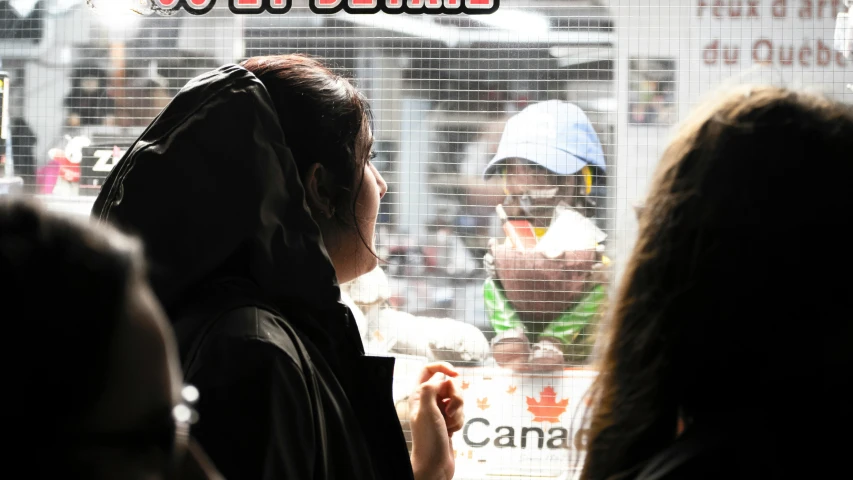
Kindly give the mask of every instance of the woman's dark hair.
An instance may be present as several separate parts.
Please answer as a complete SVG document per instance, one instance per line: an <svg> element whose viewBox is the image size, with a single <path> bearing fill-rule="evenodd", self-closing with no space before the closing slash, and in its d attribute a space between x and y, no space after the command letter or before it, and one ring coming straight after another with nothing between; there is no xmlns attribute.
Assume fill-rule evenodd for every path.
<svg viewBox="0 0 853 480"><path fill-rule="evenodd" d="M20 422L20 429L12 428L19 443L29 449L41 450L38 445L55 443L54 447L63 445L63 435L77 429L105 389L112 337L117 323L128 314L128 299L132 286L144 275L138 242L104 227L96 227L63 219L30 202L0 200L0 293L5 343L3 350L4 380L16 397L12 423Z"/></svg>
<svg viewBox="0 0 853 480"><path fill-rule="evenodd" d="M794 452L816 442L824 447L835 439L814 433L850 418L849 400L853 325L846 301L849 282L842 279L852 267L849 254L829 248L850 225L853 199L849 192L853 171L853 112L850 107L817 96L771 87L751 87L731 93L699 109L682 128L663 155L640 217L639 237L610 310L606 349L590 394L583 480L622 478L675 441L679 423L718 427L733 437L761 433L766 426L786 433L763 436L752 448L778 453L784 448ZM819 410L829 412L830 422L795 417ZM803 461L822 462L805 454Z"/></svg>
<svg viewBox="0 0 853 480"><path fill-rule="evenodd" d="M373 139L370 134L372 118L367 100L347 79L334 73L315 59L296 54L256 57L245 60L241 65L256 76L266 87L277 111L286 142L292 152L298 169L303 179L313 164L318 163L331 172L333 180L339 190L335 215L342 222L356 229L365 245L369 245L358 228L359 223L356 218L355 200L362 186L364 166L370 157Z"/></svg>

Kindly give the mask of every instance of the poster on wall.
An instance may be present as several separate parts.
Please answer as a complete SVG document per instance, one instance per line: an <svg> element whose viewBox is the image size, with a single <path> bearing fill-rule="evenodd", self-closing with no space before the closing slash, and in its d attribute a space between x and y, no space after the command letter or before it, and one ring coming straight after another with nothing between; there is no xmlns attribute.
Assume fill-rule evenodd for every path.
<svg viewBox="0 0 853 480"><path fill-rule="evenodd" d="M629 124L638 125L670 125L675 121L677 109L675 94L676 89L675 76L676 61L671 58L632 58L629 64L630 77L629 94Z"/></svg>

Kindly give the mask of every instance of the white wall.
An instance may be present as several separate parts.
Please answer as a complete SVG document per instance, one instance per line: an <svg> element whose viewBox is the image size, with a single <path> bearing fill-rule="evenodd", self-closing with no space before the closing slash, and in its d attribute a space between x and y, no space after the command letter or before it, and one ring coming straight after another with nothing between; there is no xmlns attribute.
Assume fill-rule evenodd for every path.
<svg viewBox="0 0 853 480"><path fill-rule="evenodd" d="M609 4L617 32L616 64L617 120L616 147L615 192L614 252L618 277L636 237L637 226L633 206L645 196L649 180L670 134L671 128L664 126L637 126L628 124L629 62L632 57L671 57L676 59L678 72L675 79L680 86L690 82L690 68L681 68L682 63L689 59L691 48L689 42L682 41L690 36L685 1L654 1L654 7L647 6L649 2L640 2L636 0L614 0ZM686 102L681 102L684 94L679 90L676 95L680 114L687 110Z"/></svg>
<svg viewBox="0 0 853 480"><path fill-rule="evenodd" d="M430 102L426 100L406 98L401 100L401 135L400 152L397 158L398 182L396 186L398 193L398 202L394 207L398 229L406 234L419 238L425 234L424 221L434 214L427 183L429 154L435 147L430 145L430 129L428 125L428 115L430 111Z"/></svg>
<svg viewBox="0 0 853 480"><path fill-rule="evenodd" d="M228 8L228 2L217 2L213 10L205 15L185 15L178 39L178 49L204 53L212 56L221 64L232 63L244 56L244 45L242 32L244 15L233 15Z"/></svg>
<svg viewBox="0 0 853 480"><path fill-rule="evenodd" d="M672 57L676 62L676 96L678 120L683 119L697 102L727 84L748 83L770 83L782 86L818 90L846 103L853 103L853 93L844 86L853 82L853 58L846 60L833 51L829 62L823 46L831 48L835 24L833 9L842 10L842 0L757 0L757 10L749 11L747 0L723 0L722 4L745 5L739 17L732 16L728 7L714 9L715 0L610 0L609 5L617 33L617 76L616 87L618 99L617 142L615 247L618 268L622 268L636 237L636 221L632 206L644 198L653 172L675 126L638 126L628 124L629 61L631 57ZM710 47L715 40L730 47L728 63L719 51L715 61ZM767 43L756 44L763 39L772 42L775 54L771 64L765 65ZM786 54L783 58L778 57L780 45ZM787 64L789 50L795 55ZM812 9L803 8L811 3ZM820 49L822 57L816 58Z"/></svg>

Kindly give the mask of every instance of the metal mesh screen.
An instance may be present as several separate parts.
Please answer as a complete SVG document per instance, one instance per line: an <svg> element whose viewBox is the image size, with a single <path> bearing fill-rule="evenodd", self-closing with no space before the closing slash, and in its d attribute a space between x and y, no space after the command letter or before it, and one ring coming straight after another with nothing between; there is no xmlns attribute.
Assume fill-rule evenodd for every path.
<svg viewBox="0 0 853 480"><path fill-rule="evenodd" d="M594 373L591 367L608 295L636 233L634 210L642 201L648 180L673 128L702 97L727 84L760 82L819 90L839 100L853 103L853 58L844 55L844 0L785 1L759 0L504 0L493 14L315 14L300 0L285 14L235 15L221 0L206 14L134 15L138 0L0 0L0 66L3 96L0 193L23 191L70 215L86 215L105 178L127 148L187 81L206 71L253 56L298 53L315 56L352 81L369 98L375 119L376 165L390 186L380 211L376 251L383 261L379 269L344 287L346 299L360 315L363 339L369 354L398 356L394 395L404 425L407 395L421 366L431 360L447 360L461 367L467 425L456 439L458 479L572 477L580 459L574 439L582 395ZM494 158L502 159L484 178Z"/></svg>

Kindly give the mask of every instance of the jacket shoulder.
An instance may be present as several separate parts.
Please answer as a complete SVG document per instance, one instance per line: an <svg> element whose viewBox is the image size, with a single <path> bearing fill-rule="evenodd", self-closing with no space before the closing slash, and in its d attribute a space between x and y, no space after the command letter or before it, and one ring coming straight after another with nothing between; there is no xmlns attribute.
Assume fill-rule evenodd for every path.
<svg viewBox="0 0 853 480"><path fill-rule="evenodd" d="M252 357L277 357L284 355L289 358L294 366L302 373L304 363L300 354L300 349L289 332L293 331L284 318L277 314L257 306L245 306L231 309L225 312L218 318L205 335L199 350L199 355L203 357L215 352L220 352L224 349L244 352L248 351L253 353Z"/></svg>

